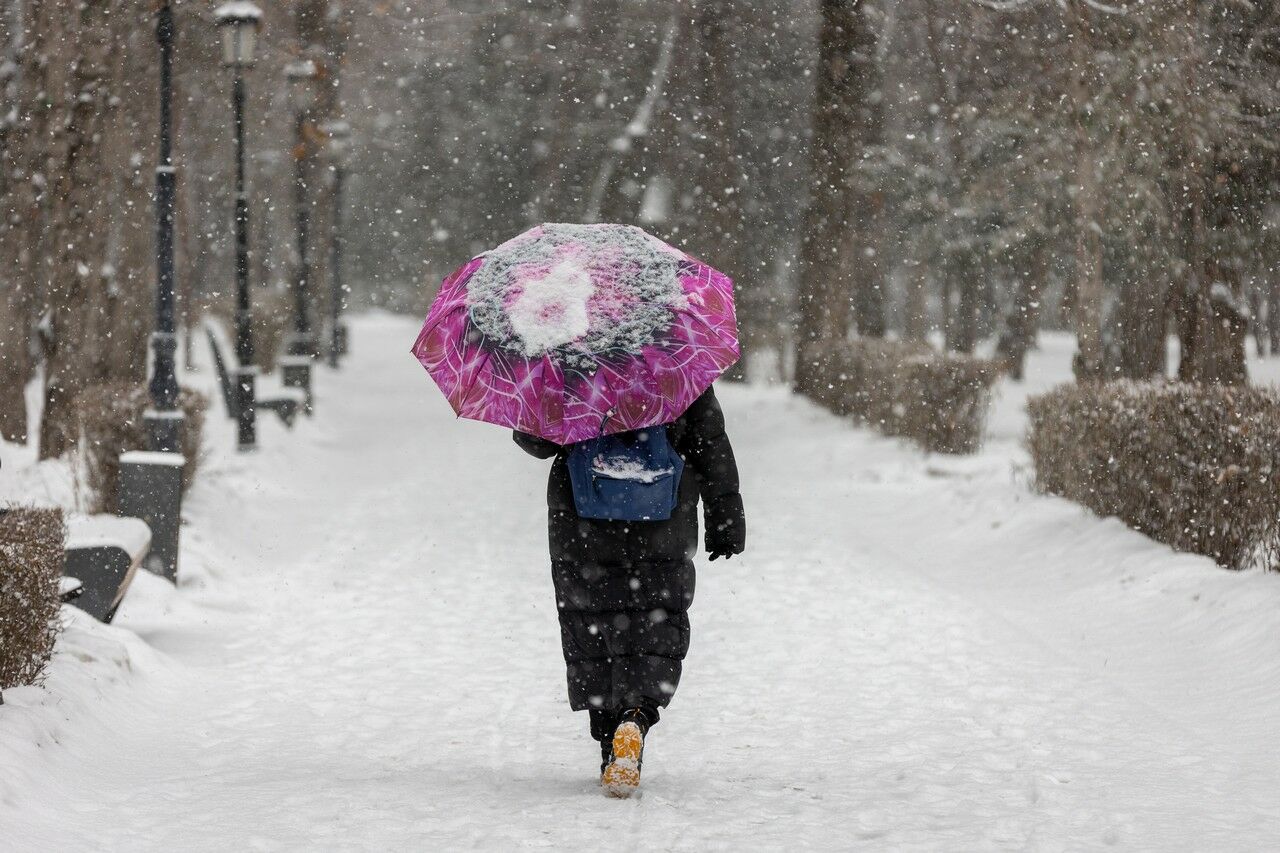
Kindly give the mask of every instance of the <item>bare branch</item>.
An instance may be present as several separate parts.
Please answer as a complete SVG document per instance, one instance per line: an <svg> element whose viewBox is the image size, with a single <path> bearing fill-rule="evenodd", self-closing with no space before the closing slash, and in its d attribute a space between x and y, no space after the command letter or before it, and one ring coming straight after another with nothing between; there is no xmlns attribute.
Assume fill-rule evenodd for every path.
<svg viewBox="0 0 1280 853"><path fill-rule="evenodd" d="M652 113L665 85L674 54L674 47L678 26L678 18L674 10L669 19L658 57L653 68L647 89L633 117L620 134L610 142L609 150L592 185L584 218L585 222L594 222L599 218L605 193L622 156L630 150L633 140L647 134Z"/></svg>

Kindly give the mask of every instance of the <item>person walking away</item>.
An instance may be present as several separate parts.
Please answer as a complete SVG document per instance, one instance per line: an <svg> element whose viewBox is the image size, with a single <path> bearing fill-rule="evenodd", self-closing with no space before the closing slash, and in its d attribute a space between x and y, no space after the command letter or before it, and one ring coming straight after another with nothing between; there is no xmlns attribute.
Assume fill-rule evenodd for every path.
<svg viewBox="0 0 1280 853"><path fill-rule="evenodd" d="M690 640L689 608L694 597L699 499L704 505L706 550L711 561L743 553L747 528L734 453L726 433L724 414L710 387L677 420L665 426L666 440L683 463L669 520L621 520L583 517L578 508L569 467L573 449L517 430L513 436L518 445L536 458L554 458L548 484L549 546L571 708L589 713L591 736L601 744L601 782L607 794L626 798L638 788L644 740L676 692Z"/></svg>

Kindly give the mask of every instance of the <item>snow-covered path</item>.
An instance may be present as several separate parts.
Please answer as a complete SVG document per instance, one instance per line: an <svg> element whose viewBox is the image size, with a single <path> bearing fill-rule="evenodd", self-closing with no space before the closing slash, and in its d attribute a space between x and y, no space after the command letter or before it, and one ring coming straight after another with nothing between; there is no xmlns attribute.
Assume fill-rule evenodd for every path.
<svg viewBox="0 0 1280 853"><path fill-rule="evenodd" d="M227 450L228 422L214 416L209 466L188 503L184 584L175 592L149 577L134 590L114 629L73 622L45 690L9 691L0 722L0 848L16 850L564 850L1065 849L1257 850L1280 844L1280 740L1271 721L1280 689L1280 577L1226 573L1197 558L1178 555L1063 502L1030 496L1016 470L1016 399L1001 401L989 451L968 460L933 460L850 426L781 391L726 388L722 395L743 473L751 550L728 564L700 562L693 645L680 693L649 741L643 797L622 803L600 797L584 716L568 712L545 548L544 465L522 455L500 429L456 421L407 351L416 328L404 319L369 317L355 322L353 357L341 373L319 375L319 415L291 437L265 423L262 451L246 459Z"/></svg>

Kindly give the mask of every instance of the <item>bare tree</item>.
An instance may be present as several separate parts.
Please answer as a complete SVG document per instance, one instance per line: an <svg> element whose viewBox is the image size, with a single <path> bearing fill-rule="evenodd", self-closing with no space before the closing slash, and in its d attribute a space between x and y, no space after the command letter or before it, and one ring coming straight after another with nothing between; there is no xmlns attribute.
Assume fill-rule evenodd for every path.
<svg viewBox="0 0 1280 853"><path fill-rule="evenodd" d="M3 349L6 438L23 438L26 413L19 395L32 366L26 356L29 330L38 318L45 363L40 452L43 457L58 456L76 440L75 398L88 384L115 379L142 379L151 290L152 227L147 164L142 154L153 135L151 87L137 84L154 76L151 10L122 0L85 5L59 0L30 0L20 5L22 44L14 51L16 82L11 85L13 124L5 133L2 229L0 247L11 288L4 301L5 329Z"/></svg>
<svg viewBox="0 0 1280 853"><path fill-rule="evenodd" d="M33 175L29 168L32 154L30 113L14 110L0 117L0 266L0 288L4 289L0 297L0 439L17 442L26 442L28 415L24 390L32 375L30 352L34 324L32 239L36 237L34 226L38 221L34 211L37 192ZM0 19L0 94L7 103L20 104L24 95L23 69L24 17L22 3L10 3Z"/></svg>
<svg viewBox="0 0 1280 853"><path fill-rule="evenodd" d="M583 215L586 222L598 221L604 208L607 193L613 184L615 175L623 159L632 152L637 141L649 133L654 112L661 99L672 67L677 37L680 31L678 15L673 11L665 25L664 34L643 95L638 101L634 112L620 132L611 139L592 182Z"/></svg>
<svg viewBox="0 0 1280 853"><path fill-rule="evenodd" d="M801 391L810 391L815 373L811 349L816 343L845 337L849 328L858 280L855 272L862 240L866 238L864 198L857 192L856 168L875 124L873 116L874 38L863 0L822 0L816 98L814 109L810 200L803 217L799 255L799 322L797 348L796 385Z"/></svg>
<svg viewBox="0 0 1280 853"><path fill-rule="evenodd" d="M1074 169L1074 206L1075 210L1074 245L1075 269L1073 310L1078 350L1074 368L1077 379L1097 379L1103 372L1102 307L1103 297L1101 231L1097 152L1089 126L1091 96L1095 83L1089 35L1093 25L1089 5L1081 0L1064 4L1062 13L1067 19L1072 65L1068 83L1075 154Z"/></svg>

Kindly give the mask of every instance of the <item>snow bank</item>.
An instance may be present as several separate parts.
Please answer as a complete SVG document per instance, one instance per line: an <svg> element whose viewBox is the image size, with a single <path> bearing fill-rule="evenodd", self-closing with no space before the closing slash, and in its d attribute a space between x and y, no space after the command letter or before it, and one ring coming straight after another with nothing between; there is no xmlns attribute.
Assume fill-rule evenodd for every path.
<svg viewBox="0 0 1280 853"><path fill-rule="evenodd" d="M57 787L79 772L78 762L108 753L120 730L133 728L139 697L147 695L143 682L166 669L161 657L132 631L103 625L72 606L62 606L63 627L43 684L6 690L0 708L0 814L5 814L4 824L11 828L16 817L34 821L55 820L60 812L72 806L51 797L50 783ZM144 587L149 580L138 579Z"/></svg>

